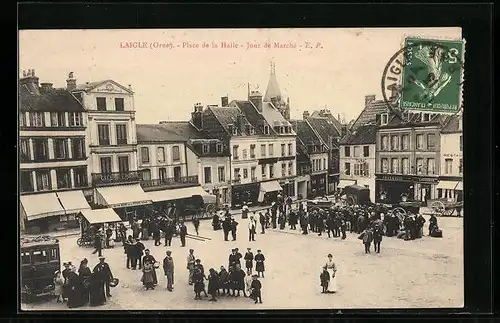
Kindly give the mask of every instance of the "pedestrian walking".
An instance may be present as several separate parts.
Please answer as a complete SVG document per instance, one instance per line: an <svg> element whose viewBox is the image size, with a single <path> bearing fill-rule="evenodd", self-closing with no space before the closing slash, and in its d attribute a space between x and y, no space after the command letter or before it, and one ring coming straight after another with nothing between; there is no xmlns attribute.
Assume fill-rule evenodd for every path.
<svg viewBox="0 0 500 323"><path fill-rule="evenodd" d="M171 292L173 291L174 277L174 261L171 255L171 251L167 249L166 254L166 256L163 261L163 265L164 273L167 279L167 290Z"/></svg>
<svg viewBox="0 0 500 323"><path fill-rule="evenodd" d="M101 229L100 231L99 229L94 238L94 246L95 250L91 253L94 254L98 253L98 257L101 257L102 255L102 240Z"/></svg>
<svg viewBox="0 0 500 323"><path fill-rule="evenodd" d="M193 277L195 266L195 261L196 259L194 255L194 249L190 249L187 258L187 268L189 271L189 276L188 281L189 285L192 285L193 283Z"/></svg>
<svg viewBox="0 0 500 323"><path fill-rule="evenodd" d="M373 232L373 239L375 251L376 253L380 253L380 247L383 235L383 232L381 228L380 227L376 227Z"/></svg>
<svg viewBox="0 0 500 323"><path fill-rule="evenodd" d="M143 271L143 275L142 276L141 281L147 290L151 289L154 290L154 273L153 275L154 268L152 263L149 260L144 263L142 271Z"/></svg>
<svg viewBox="0 0 500 323"><path fill-rule="evenodd" d="M361 235L357 238L362 240L365 247L365 253L370 253L371 242L373 241L373 232L371 228L367 228L360 234Z"/></svg>
<svg viewBox="0 0 500 323"><path fill-rule="evenodd" d="M231 219L231 227L232 241L236 241L237 234L237 230L238 222L233 219Z"/></svg>
<svg viewBox="0 0 500 323"><path fill-rule="evenodd" d="M322 288L322 293L327 293L330 280L330 274L328 271L326 265L325 267L324 265L323 270L320 275L320 285Z"/></svg>
<svg viewBox="0 0 500 323"><path fill-rule="evenodd" d="M219 288L219 284L218 275L213 268L209 268L208 284L208 294L212 297L208 300L211 301L217 301L216 296L217 293Z"/></svg>
<svg viewBox="0 0 500 323"><path fill-rule="evenodd" d="M256 223L255 219L254 219L253 215L251 216L250 216L248 224L249 234L249 241L255 241Z"/></svg>
<svg viewBox="0 0 500 323"><path fill-rule="evenodd" d="M251 253L251 248L247 248L247 252L245 254L244 258L245 262L245 266L247 270L247 274L250 275L252 274L253 264L254 256L252 252Z"/></svg>
<svg viewBox="0 0 500 323"><path fill-rule="evenodd" d="M261 292L261 290L262 286L260 281L258 280L257 275L253 275L253 279L251 284L250 295L253 300L254 298L255 304L260 303L262 303Z"/></svg>
<svg viewBox="0 0 500 323"><path fill-rule="evenodd" d="M185 222L181 222L180 225L180 229L179 233L181 242L181 247L185 247L186 245L186 235L188 234L187 229L187 228L184 223Z"/></svg>
<svg viewBox="0 0 500 323"><path fill-rule="evenodd" d="M200 259L196 259L195 262L195 271L198 270L202 273L201 274L205 280L207 279L205 275L204 267L201 263L201 261ZM205 289L205 286L203 282L203 292L205 297L208 297L208 295Z"/></svg>
<svg viewBox="0 0 500 323"><path fill-rule="evenodd" d="M99 262L94 268L92 272L96 274L98 279L103 287L105 287L106 297L110 297L112 296L110 292L110 283L113 279L113 276L111 270L109 266L105 261L105 257L100 256L102 257L99 257Z"/></svg>
<svg viewBox="0 0 500 323"><path fill-rule="evenodd" d="M265 234L266 220L266 218L262 212L259 212L259 222L261 226L261 234Z"/></svg>
<svg viewBox="0 0 500 323"><path fill-rule="evenodd" d="M197 300L201 299L201 291L205 291L205 287L204 282L205 277L200 268L195 268L195 271L193 277L194 284L195 300Z"/></svg>
<svg viewBox="0 0 500 323"><path fill-rule="evenodd" d="M171 246L172 239L174 232L174 227L173 222L169 220L165 228L165 246Z"/></svg>
<svg viewBox="0 0 500 323"><path fill-rule="evenodd" d="M157 265L158 265L156 260L153 255L150 254L150 250L149 249L145 249L144 252L145 254L142 258L142 262L143 268L146 262L147 262L151 263L152 267L152 276L153 280L152 283L153 287L157 285L158 283L156 271Z"/></svg>
<svg viewBox="0 0 500 323"><path fill-rule="evenodd" d="M56 297L56 302L63 302L63 298L62 297L63 292L64 278L63 278L61 273L60 270L56 270L54 273L53 282L55 287L54 290L54 294Z"/></svg>
<svg viewBox="0 0 500 323"><path fill-rule="evenodd" d="M256 263L256 271L259 278L262 273L262 278L264 278L265 264L264 266L265 257L263 253L262 255L260 248L258 251L257 249L257 253L254 258L254 259Z"/></svg>
<svg viewBox="0 0 500 323"><path fill-rule="evenodd" d="M195 217L194 217L192 221L193 223L194 228L197 236L199 235L199 230L200 222L199 218Z"/></svg>
<svg viewBox="0 0 500 323"><path fill-rule="evenodd" d="M335 263L333 259L333 255L332 254L328 254L328 258L325 265L330 275L331 279L328 286L327 291L327 293L335 293L337 290L337 281L336 276L337 268Z"/></svg>
<svg viewBox="0 0 500 323"><path fill-rule="evenodd" d="M146 249L140 238L137 238L136 251L136 261L138 265L138 269L141 270L142 268L142 258Z"/></svg>

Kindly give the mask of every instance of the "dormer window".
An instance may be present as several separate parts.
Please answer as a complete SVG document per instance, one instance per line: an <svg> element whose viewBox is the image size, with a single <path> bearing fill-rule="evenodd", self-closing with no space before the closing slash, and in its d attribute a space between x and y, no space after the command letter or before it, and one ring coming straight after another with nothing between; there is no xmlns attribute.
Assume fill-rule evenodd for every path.
<svg viewBox="0 0 500 323"><path fill-rule="evenodd" d="M431 114L427 113L422 113L422 122L429 122L431 118Z"/></svg>
<svg viewBox="0 0 500 323"><path fill-rule="evenodd" d="M269 130L270 132L269 127L268 125L264 125L264 134L269 134Z"/></svg>
<svg viewBox="0 0 500 323"><path fill-rule="evenodd" d="M249 131L250 135L254 135L255 133L255 132L254 128L250 126L250 130Z"/></svg>
<svg viewBox="0 0 500 323"><path fill-rule="evenodd" d="M223 149L223 145L221 143L217 143L216 146L216 152L218 153L222 153Z"/></svg>
<svg viewBox="0 0 500 323"><path fill-rule="evenodd" d="M237 128L233 126L232 133L233 135L237 135L238 133L238 129Z"/></svg>
<svg viewBox="0 0 500 323"><path fill-rule="evenodd" d="M209 144L203 144L202 146L202 150L203 154L208 154L210 152L210 148Z"/></svg>
<svg viewBox="0 0 500 323"><path fill-rule="evenodd" d="M381 125L387 125L388 123L388 115L389 114L385 113L381 115Z"/></svg>
<svg viewBox="0 0 500 323"><path fill-rule="evenodd" d="M280 127L280 133L283 134L284 132L284 127Z"/></svg>

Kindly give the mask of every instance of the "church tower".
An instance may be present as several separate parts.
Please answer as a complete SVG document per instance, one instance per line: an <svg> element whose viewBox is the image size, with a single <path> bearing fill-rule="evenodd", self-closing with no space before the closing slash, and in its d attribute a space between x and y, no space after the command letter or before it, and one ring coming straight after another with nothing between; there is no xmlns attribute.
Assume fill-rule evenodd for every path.
<svg viewBox="0 0 500 323"><path fill-rule="evenodd" d="M289 98L285 101L283 97L280 89L278 83L275 71L275 63L271 61L271 66L270 77L263 101L266 102L271 102L278 110L283 116L286 120L290 120L290 113Z"/></svg>

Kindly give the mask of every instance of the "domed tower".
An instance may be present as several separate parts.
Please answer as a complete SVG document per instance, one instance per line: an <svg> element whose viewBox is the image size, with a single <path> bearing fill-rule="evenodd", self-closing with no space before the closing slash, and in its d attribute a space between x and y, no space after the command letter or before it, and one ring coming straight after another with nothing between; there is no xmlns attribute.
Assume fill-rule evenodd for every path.
<svg viewBox="0 0 500 323"><path fill-rule="evenodd" d="M275 66L274 62L271 62L271 69L269 82L267 87L263 101L266 102L271 102L278 110L282 114L285 119L290 120L290 111L289 98L285 101L282 95L277 79L275 71Z"/></svg>

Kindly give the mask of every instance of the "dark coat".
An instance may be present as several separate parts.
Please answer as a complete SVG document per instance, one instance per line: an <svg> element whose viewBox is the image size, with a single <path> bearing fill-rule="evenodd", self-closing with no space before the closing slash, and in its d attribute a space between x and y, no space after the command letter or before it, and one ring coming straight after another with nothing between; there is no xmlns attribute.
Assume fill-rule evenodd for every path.
<svg viewBox="0 0 500 323"><path fill-rule="evenodd" d="M246 273L241 269L234 271L235 287L234 288L238 290L245 290L245 279Z"/></svg>
<svg viewBox="0 0 500 323"><path fill-rule="evenodd" d="M95 266L92 272L96 274L96 278L101 280L103 282L107 282L112 281L113 277L112 273L108 264L104 262L105 263L100 263Z"/></svg>
<svg viewBox="0 0 500 323"><path fill-rule="evenodd" d="M262 286L260 281L256 279L254 280L252 280L250 287L252 291L252 295L250 296L260 296L261 294L261 290Z"/></svg>
<svg viewBox="0 0 500 323"><path fill-rule="evenodd" d="M253 268L253 264L254 256L252 252L247 252L244 257L245 261L246 268Z"/></svg>
<svg viewBox="0 0 500 323"><path fill-rule="evenodd" d="M219 278L217 274L215 272L214 274L210 274L208 277L208 288L207 293L213 295L216 293L219 288Z"/></svg>
<svg viewBox="0 0 500 323"><path fill-rule="evenodd" d="M259 255L259 253L255 255L254 259L256 263L256 271L259 272L263 272L265 271L265 267L264 264L265 258L263 254L261 252Z"/></svg>
<svg viewBox="0 0 500 323"><path fill-rule="evenodd" d="M188 233L187 231L187 227L184 225L183 224L180 228L180 229L179 233L181 237L185 237Z"/></svg>
<svg viewBox="0 0 500 323"><path fill-rule="evenodd" d="M147 255L142 258L142 265L145 266L143 265L147 262L149 262L154 265L157 262L155 258L151 255ZM158 284L157 276L156 271L156 270L153 265L152 271L153 281L153 282L154 285Z"/></svg>

